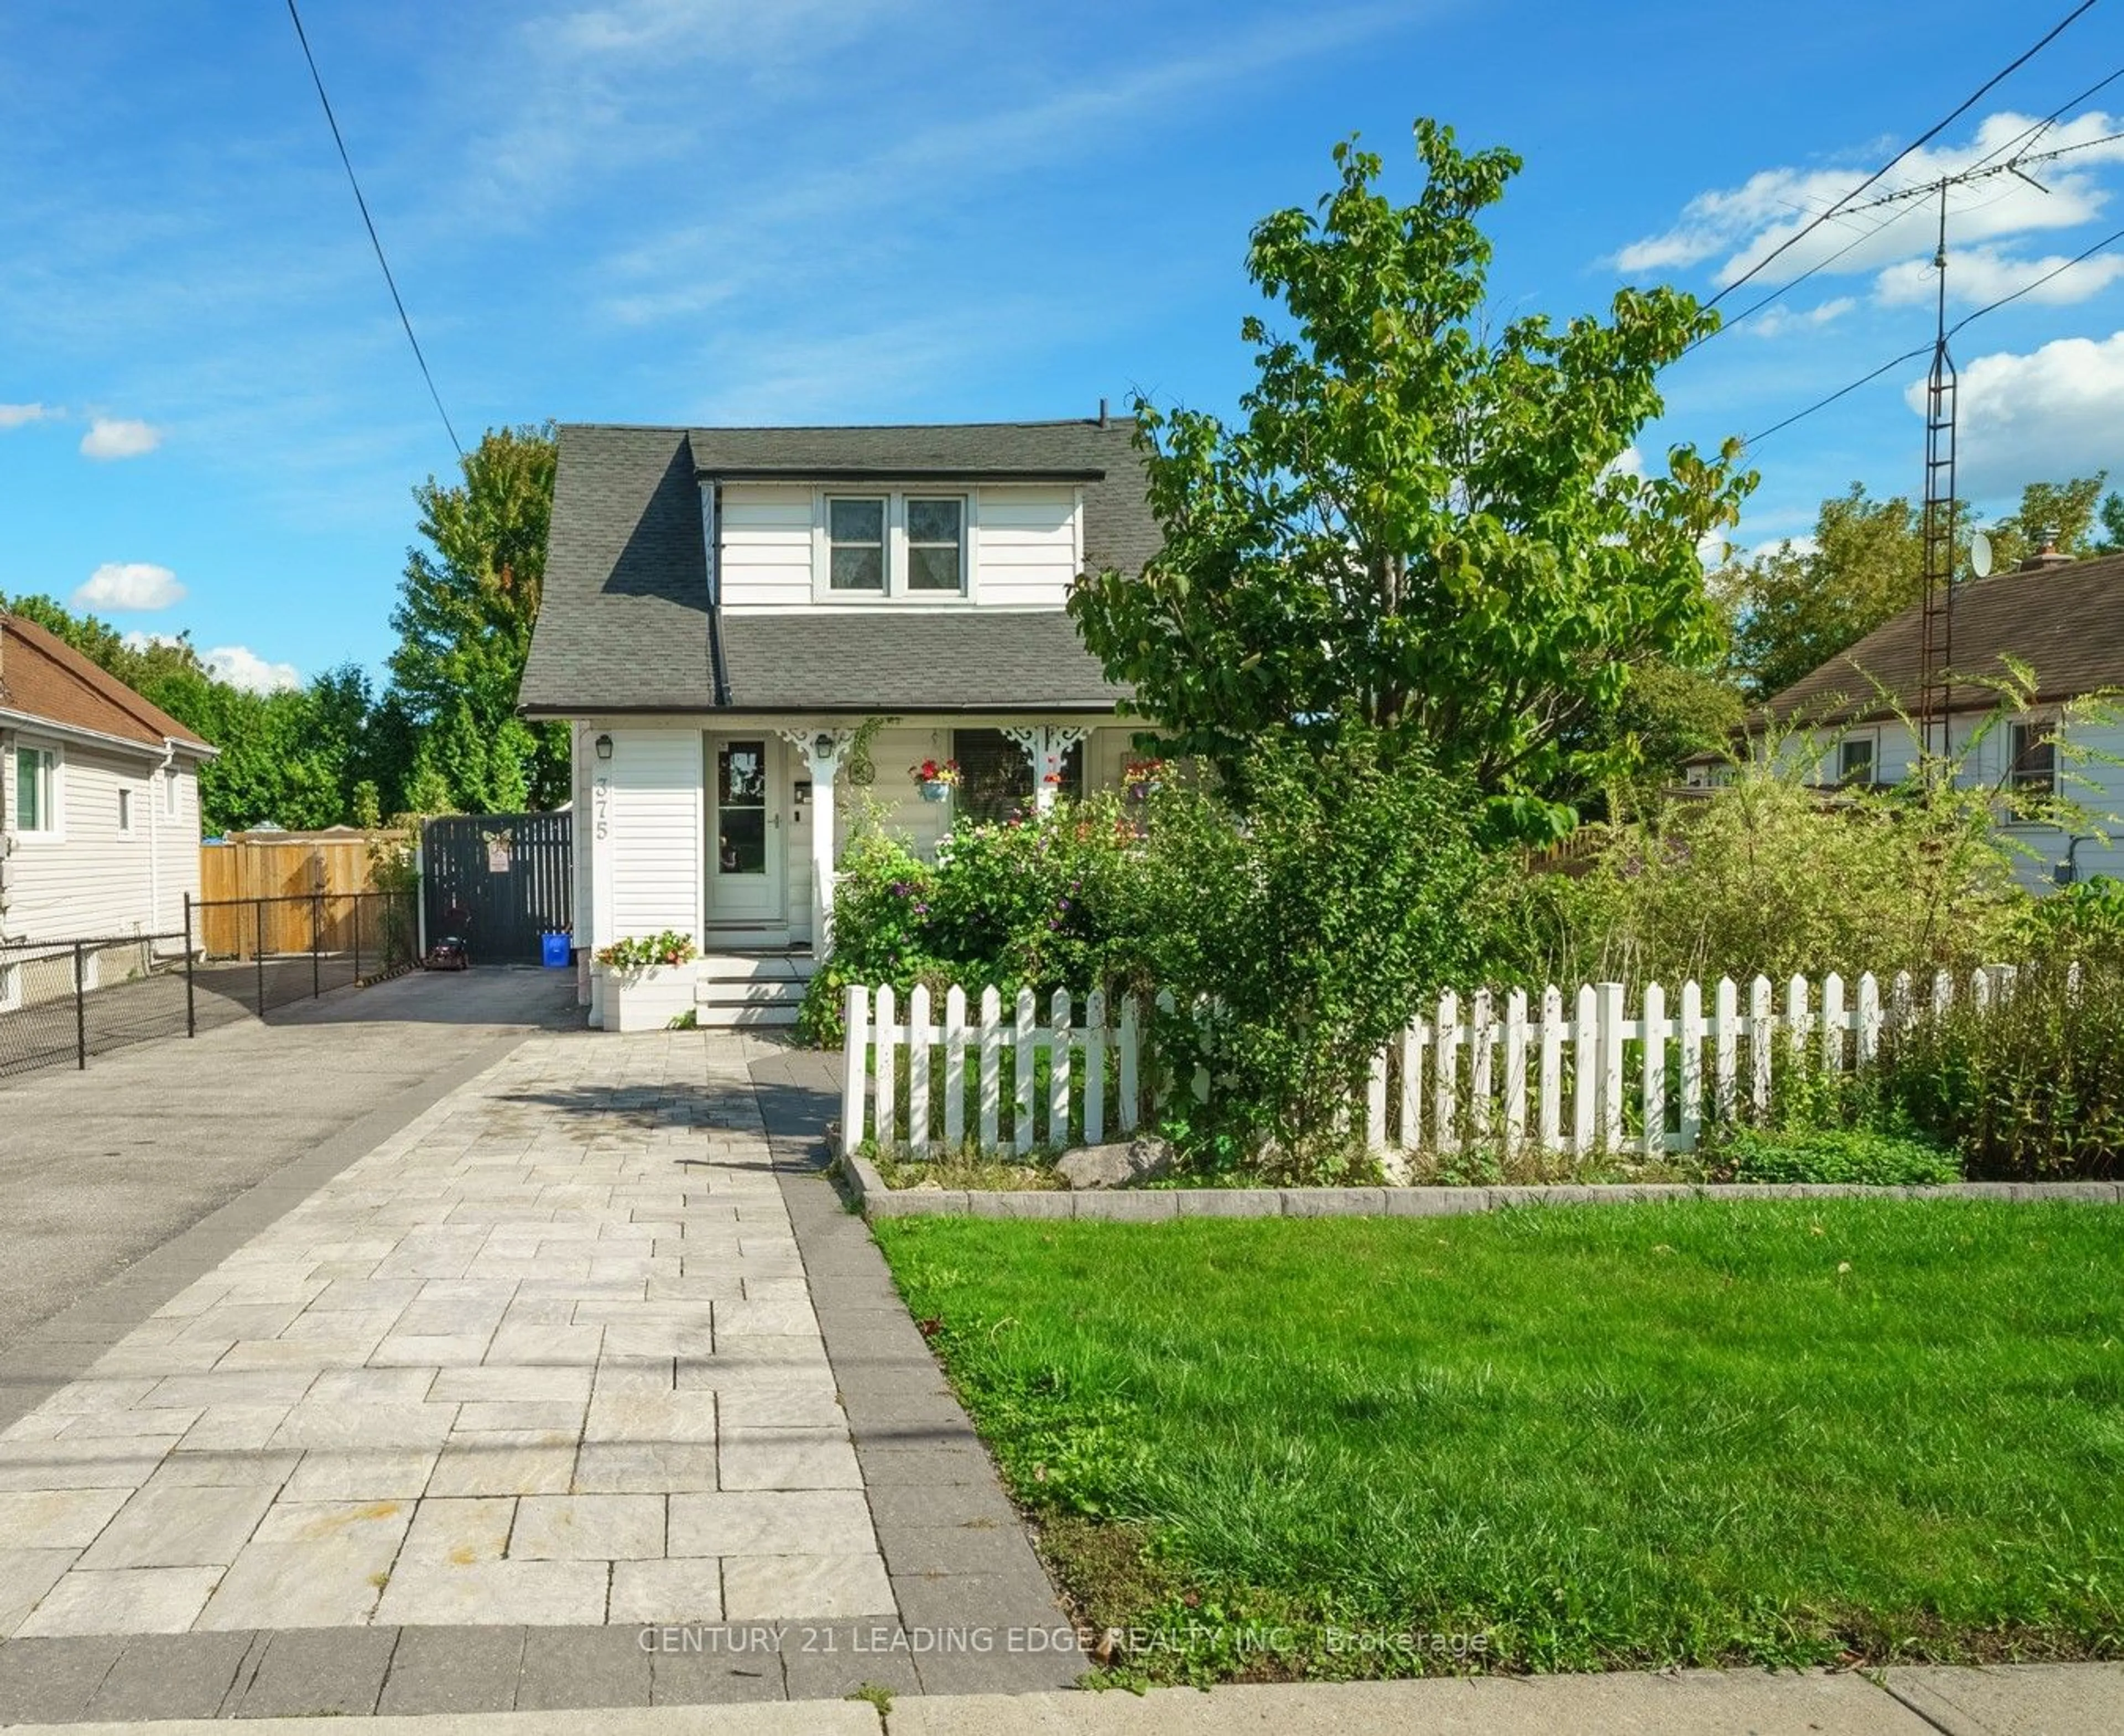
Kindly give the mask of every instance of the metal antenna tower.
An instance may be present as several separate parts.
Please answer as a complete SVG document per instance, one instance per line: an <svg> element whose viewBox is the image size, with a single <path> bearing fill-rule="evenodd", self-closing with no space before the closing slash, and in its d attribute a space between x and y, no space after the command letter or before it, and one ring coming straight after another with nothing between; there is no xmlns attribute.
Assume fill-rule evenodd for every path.
<svg viewBox="0 0 2124 1736"><path fill-rule="evenodd" d="M1923 573L1919 698L1915 720L1921 758L1937 754L1943 762L1950 751L1956 498L1956 439L1957 375L1948 347L1946 309L1948 199L1951 180L1939 181L1938 239L1934 263L1938 274L1936 339L1927 382L1924 490L1922 520Z"/></svg>

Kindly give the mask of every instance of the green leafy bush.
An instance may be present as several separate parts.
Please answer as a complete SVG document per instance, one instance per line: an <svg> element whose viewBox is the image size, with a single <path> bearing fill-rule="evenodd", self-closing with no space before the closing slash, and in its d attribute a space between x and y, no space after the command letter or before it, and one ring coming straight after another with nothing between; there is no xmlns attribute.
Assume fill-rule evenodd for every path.
<svg viewBox="0 0 2124 1736"><path fill-rule="evenodd" d="M1491 945L1500 973L1526 983L1619 980L1632 983L1822 974L1958 969L2019 956L2032 899L2018 884L1983 792L1941 785L1824 796L1802 757L1776 767L1736 767L1735 780L1699 799L1675 802L1639 821L1605 828L1560 871L1523 875L1497 900Z"/></svg>
<svg viewBox="0 0 2124 1736"><path fill-rule="evenodd" d="M834 947L827 960L812 976L798 1015L799 1039L834 1048L843 1039L845 991L851 983L906 988L935 974L941 966L927 949L927 916L936 884L936 870L904 844L874 826L859 827L842 857L834 906Z"/></svg>
<svg viewBox="0 0 2124 1736"><path fill-rule="evenodd" d="M829 962L811 981L799 1018L800 1035L828 1045L842 1041L847 985L891 986L903 994L920 982L940 989L954 979L974 992L992 983L1010 996L1022 985L1044 994L1061 987L1077 993L1109 983L1126 966L1117 955L1117 923L1124 920L1136 834L1110 795L1078 803L1058 801L1051 811L989 825L961 821L931 866L880 828L861 832L845 854L834 910L834 946Z"/></svg>
<svg viewBox="0 0 2124 1736"><path fill-rule="evenodd" d="M1467 982L1477 967L1478 932L1473 917L1490 871L1473 838L1477 801L1412 751L1385 764L1375 737L1352 730L1324 756L1276 736L1257 744L1242 768L1243 807L1200 791L1162 791L1151 802L1149 834L1119 943L1143 983L1171 992L1177 1011L1149 1020L1154 1063L1172 1078L1168 1131L1196 1160L1240 1164L1281 1180L1343 1180L1366 1163L1346 1116L1375 1053L1443 984ZM1206 1102L1187 1090L1199 1067L1210 1080Z"/></svg>
<svg viewBox="0 0 2124 1736"><path fill-rule="evenodd" d="M1971 1175L1981 1178L2045 1180L2114 1176L2124 1171L2124 962L2093 957L2076 963L2061 959L2020 972L2007 993L1983 1010L1966 993L1942 1016L1921 1018L1887 1034L1877 1074L1887 1111L1960 1151Z"/></svg>
<svg viewBox="0 0 2124 1736"><path fill-rule="evenodd" d="M2070 959L2124 964L2124 881L2111 876L2097 876L2032 903L2025 917L2025 956L2042 959Z"/></svg>
<svg viewBox="0 0 2124 1736"><path fill-rule="evenodd" d="M1731 1181L1746 1183L1851 1184L1882 1186L1939 1185L1962 1180L1962 1163L1954 1153L1925 1138L1860 1128L1835 1128L1807 1130L1738 1129L1713 1156L1714 1165Z"/></svg>

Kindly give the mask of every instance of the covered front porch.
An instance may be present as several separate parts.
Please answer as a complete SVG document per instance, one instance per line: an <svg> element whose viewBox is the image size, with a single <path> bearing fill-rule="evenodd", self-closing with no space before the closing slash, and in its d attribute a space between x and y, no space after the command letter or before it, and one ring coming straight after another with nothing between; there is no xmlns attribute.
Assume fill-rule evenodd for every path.
<svg viewBox="0 0 2124 1736"><path fill-rule="evenodd" d="M1121 787L1135 730L1105 715L904 716L874 727L843 715L582 719L575 729L579 811L589 815L588 850L579 849L578 947L595 947L618 936L674 931L692 935L710 953L827 945L835 862L857 823L881 823L928 855L961 817L1001 819L1014 810L1046 809L1058 796ZM912 772L926 761L956 762L958 783L924 791Z"/></svg>

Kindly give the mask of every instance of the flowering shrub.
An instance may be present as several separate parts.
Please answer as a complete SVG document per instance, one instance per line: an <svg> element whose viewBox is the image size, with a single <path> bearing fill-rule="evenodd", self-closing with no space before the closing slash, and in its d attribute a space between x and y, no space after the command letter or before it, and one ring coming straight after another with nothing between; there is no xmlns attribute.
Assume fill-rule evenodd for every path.
<svg viewBox="0 0 2124 1736"><path fill-rule="evenodd" d="M631 971L660 966L680 966L698 958L698 950L691 936L666 931L652 938L639 936L620 940L596 950L594 962L615 970Z"/></svg>
<svg viewBox="0 0 2124 1736"><path fill-rule="evenodd" d="M990 824L961 819L932 868L902 844L878 832L860 835L844 855L834 903L833 953L809 986L798 1025L802 1036L826 1044L840 1041L846 985L890 985L903 994L920 981L940 989L956 979L973 992L992 983L1008 996L1025 984L1044 994L1062 986L1076 993L1109 982L1120 967L1116 945L1127 852L1137 840L1111 797L1078 804L1058 801L1052 811Z"/></svg>

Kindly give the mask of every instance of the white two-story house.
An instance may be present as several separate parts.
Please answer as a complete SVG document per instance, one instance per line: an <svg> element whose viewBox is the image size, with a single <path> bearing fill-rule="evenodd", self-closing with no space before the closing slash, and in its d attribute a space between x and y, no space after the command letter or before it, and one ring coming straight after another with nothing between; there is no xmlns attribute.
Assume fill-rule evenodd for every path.
<svg viewBox="0 0 2124 1736"><path fill-rule="evenodd" d="M1069 585L1088 566L1138 570L1159 545L1130 426L1102 417L1069 422L809 429L698 429L563 425L542 607L519 693L524 715L570 724L576 775L576 947L670 930L694 936L710 955L811 948L825 936L834 869L857 801L878 805L890 828L932 849L961 814L996 818L1069 792L1119 785L1135 730L1115 716L1120 699L1064 612ZM927 800L914 769L956 761L960 782ZM875 777L853 781L850 758L859 743Z"/></svg>

